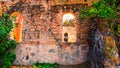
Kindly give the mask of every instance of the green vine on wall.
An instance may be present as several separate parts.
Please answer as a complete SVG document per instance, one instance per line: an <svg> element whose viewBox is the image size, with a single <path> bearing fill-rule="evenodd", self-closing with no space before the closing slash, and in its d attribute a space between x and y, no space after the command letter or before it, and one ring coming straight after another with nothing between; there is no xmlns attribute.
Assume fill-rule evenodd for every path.
<svg viewBox="0 0 120 68"><path fill-rule="evenodd" d="M86 18L95 17L103 18L112 19L110 18L115 19L116 17L116 8L115 4L116 0L100 0L96 3L97 2L92 2L92 7L91 7L88 9L84 9L82 10L82 14L80 15L82 18Z"/></svg>

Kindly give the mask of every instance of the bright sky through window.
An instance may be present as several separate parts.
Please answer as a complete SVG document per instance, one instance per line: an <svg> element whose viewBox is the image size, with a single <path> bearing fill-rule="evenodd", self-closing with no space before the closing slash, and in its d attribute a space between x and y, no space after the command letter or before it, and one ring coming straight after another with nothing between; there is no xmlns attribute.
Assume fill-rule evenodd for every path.
<svg viewBox="0 0 120 68"><path fill-rule="evenodd" d="M64 14L63 17L62 22L65 22L67 19L69 22L70 19L74 19L74 16L72 14L68 13L69 14Z"/></svg>

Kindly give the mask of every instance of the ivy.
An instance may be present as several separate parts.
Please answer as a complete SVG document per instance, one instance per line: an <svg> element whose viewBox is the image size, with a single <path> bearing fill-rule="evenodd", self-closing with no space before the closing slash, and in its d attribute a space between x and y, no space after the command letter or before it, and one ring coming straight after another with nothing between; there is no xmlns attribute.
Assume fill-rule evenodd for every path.
<svg viewBox="0 0 120 68"><path fill-rule="evenodd" d="M11 39L10 38L10 31L12 30L13 26L13 24L11 20L10 19L8 14L3 14L2 18L1 16L0 19L0 51L1 49L0 54L0 60L4 61L2 63L4 64L0 65L1 66L4 68L9 68L12 64L15 59L15 52L14 51L16 47L17 43L17 42Z"/></svg>
<svg viewBox="0 0 120 68"><path fill-rule="evenodd" d="M92 7L91 7L88 9L86 9L82 10L82 14L80 16L83 18L87 18L96 17L103 18L112 19L110 18L115 19L116 19L116 5L115 7L116 0L100 0L97 2L92 2Z"/></svg>

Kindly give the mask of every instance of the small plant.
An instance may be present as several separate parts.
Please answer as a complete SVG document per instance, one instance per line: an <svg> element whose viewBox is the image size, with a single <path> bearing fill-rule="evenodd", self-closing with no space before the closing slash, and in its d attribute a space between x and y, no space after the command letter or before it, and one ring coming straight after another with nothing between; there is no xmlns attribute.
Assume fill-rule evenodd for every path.
<svg viewBox="0 0 120 68"><path fill-rule="evenodd" d="M19 68L22 68L22 65L19 65Z"/></svg>
<svg viewBox="0 0 120 68"><path fill-rule="evenodd" d="M33 68L60 68L59 64L55 63L54 64L46 63L40 63L36 62L38 63L33 64Z"/></svg>
<svg viewBox="0 0 120 68"><path fill-rule="evenodd" d="M63 26L70 26L74 27L75 25L75 23L73 23L73 19L69 19L71 20L65 20L67 21L63 22Z"/></svg>
<svg viewBox="0 0 120 68"><path fill-rule="evenodd" d="M36 65L33 65L33 68L37 68Z"/></svg>

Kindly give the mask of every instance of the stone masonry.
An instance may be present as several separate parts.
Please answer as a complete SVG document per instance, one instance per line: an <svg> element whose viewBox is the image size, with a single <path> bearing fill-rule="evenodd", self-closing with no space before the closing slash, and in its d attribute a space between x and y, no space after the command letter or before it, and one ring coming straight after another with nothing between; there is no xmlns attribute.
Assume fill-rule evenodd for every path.
<svg viewBox="0 0 120 68"><path fill-rule="evenodd" d="M22 2L15 5L18 7L13 9L12 12L17 11L22 13L24 21L23 20L22 38L22 42L17 46L16 53L16 59L14 63L14 64L19 65L32 65L32 64L37 62L44 63L57 63L66 65L73 64L79 64L85 62L87 59L87 53L89 49L89 47L87 41L87 36L88 24L87 26L88 21L87 19L85 20L80 19L79 14L80 16L79 12L84 5L78 4L74 4L66 5L68 4L62 5L46 5L46 7L44 3L39 3L39 5L35 5L31 3ZM65 13L69 13L69 12L73 13L75 15L76 19L75 18L76 24L76 29L77 37L77 41L73 43L62 43L62 18Z"/></svg>

